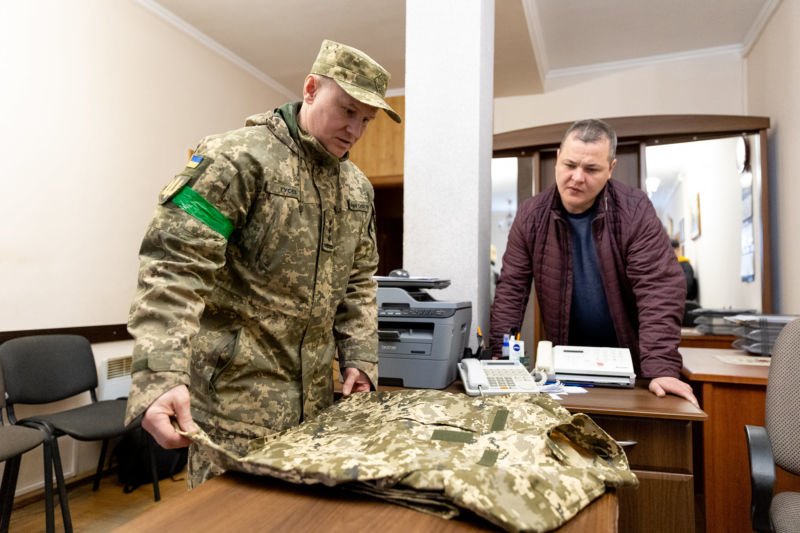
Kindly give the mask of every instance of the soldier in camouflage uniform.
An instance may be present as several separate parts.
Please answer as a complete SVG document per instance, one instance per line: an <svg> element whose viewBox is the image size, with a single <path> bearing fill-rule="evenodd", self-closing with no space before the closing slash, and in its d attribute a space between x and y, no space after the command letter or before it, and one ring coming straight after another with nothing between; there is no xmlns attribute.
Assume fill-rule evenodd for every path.
<svg viewBox="0 0 800 533"><path fill-rule="evenodd" d="M175 432L170 419L189 432L197 425L233 452L242 452L248 440L292 427L333 403L332 359L336 354L344 375L343 394L368 391L377 383L377 318L375 273L377 261L373 191L369 181L346 156L380 107L398 123L401 119L384 100L390 73L361 51L326 39L303 87L303 101L248 118L245 128L204 138L184 170L162 191L157 210L142 242L137 296L132 305L128 327L135 340L132 385L128 403L127 422L143 414L142 425L166 448L188 446L190 441ZM194 445L190 446L190 486L195 486L222 470Z"/></svg>

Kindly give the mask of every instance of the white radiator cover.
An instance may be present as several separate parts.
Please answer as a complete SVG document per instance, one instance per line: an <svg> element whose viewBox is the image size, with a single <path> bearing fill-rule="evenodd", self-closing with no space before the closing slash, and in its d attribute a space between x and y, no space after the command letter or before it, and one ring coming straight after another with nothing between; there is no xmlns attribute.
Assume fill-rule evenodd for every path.
<svg viewBox="0 0 800 533"><path fill-rule="evenodd" d="M99 400L110 400L128 396L131 384L131 374L132 356L112 357L101 361L98 383L97 395Z"/></svg>

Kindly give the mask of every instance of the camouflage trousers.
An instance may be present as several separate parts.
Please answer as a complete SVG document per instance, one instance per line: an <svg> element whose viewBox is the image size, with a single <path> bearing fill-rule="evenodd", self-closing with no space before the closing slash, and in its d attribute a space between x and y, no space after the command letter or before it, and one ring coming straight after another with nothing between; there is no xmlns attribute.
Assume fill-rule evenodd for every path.
<svg viewBox="0 0 800 533"><path fill-rule="evenodd" d="M238 455L220 446L202 432L190 435L198 449L214 463L245 472L271 476L297 483L316 483L339 486L446 517L453 517L461 507L467 509L506 529L517 531L547 531L557 528L606 491L606 487L634 486L638 483L620 446L584 414L572 415L551 398L540 395L516 394L476 398L434 390L356 393L300 425L250 442L246 453Z"/></svg>

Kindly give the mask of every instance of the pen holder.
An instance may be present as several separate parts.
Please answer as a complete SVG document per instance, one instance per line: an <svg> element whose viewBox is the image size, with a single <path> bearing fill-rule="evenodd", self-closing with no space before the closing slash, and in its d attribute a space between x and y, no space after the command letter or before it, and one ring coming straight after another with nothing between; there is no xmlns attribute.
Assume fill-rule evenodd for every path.
<svg viewBox="0 0 800 533"><path fill-rule="evenodd" d="M524 357L525 357L524 346L524 341L513 339L509 339L509 352L508 356L509 360L513 360L518 361Z"/></svg>

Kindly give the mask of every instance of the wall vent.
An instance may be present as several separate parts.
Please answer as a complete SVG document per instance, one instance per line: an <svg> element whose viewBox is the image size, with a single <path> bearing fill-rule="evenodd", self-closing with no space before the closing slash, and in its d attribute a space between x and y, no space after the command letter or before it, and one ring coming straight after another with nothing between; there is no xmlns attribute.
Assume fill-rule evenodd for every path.
<svg viewBox="0 0 800 533"><path fill-rule="evenodd" d="M120 357L112 357L101 362L101 366L97 392L98 400L109 400L128 396L131 384L131 376L132 356L122 356Z"/></svg>

